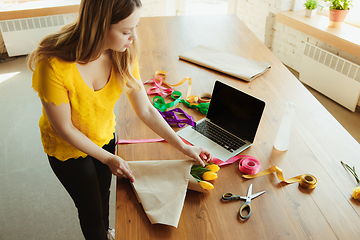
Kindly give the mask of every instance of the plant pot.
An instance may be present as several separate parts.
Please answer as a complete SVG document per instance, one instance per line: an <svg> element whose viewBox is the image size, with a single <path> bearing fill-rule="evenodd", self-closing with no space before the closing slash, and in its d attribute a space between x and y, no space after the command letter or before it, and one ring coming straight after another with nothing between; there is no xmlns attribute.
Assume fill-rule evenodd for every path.
<svg viewBox="0 0 360 240"><path fill-rule="evenodd" d="M316 16L317 10L318 9L311 9L313 10L307 9L305 11L305 16L310 18Z"/></svg>
<svg viewBox="0 0 360 240"><path fill-rule="evenodd" d="M349 11L350 10L340 10L332 9L329 14L329 18L330 22L329 23L329 27L333 27L336 28L341 27L341 26L345 19Z"/></svg>

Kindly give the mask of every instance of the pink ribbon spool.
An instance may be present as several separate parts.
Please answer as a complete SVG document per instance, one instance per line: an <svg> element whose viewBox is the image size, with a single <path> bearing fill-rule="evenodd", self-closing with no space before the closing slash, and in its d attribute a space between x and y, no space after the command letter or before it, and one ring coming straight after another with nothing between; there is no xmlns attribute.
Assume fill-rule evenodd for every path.
<svg viewBox="0 0 360 240"><path fill-rule="evenodd" d="M246 174L253 175L257 174L260 170L260 165L261 167L260 161L256 158L251 156L245 155L237 155L233 157L224 162L219 159L215 158L211 161L219 166L223 166L231 164L237 161L239 161L239 170L244 173Z"/></svg>
<svg viewBox="0 0 360 240"><path fill-rule="evenodd" d="M251 175L255 175L255 174L259 173L260 169L260 165L261 165L258 159L257 159L253 157L249 156L240 160L239 165L239 170L244 173L247 174Z"/></svg>

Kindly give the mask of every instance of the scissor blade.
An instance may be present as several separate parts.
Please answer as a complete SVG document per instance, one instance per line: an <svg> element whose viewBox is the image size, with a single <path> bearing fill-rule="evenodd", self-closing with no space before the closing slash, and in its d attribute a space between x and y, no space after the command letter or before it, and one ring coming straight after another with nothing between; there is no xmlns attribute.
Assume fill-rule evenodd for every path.
<svg viewBox="0 0 360 240"><path fill-rule="evenodd" d="M251 195L251 199L255 198L263 194L264 193L266 192L264 191L262 191Z"/></svg>
<svg viewBox="0 0 360 240"><path fill-rule="evenodd" d="M252 191L252 184L250 184L246 198L246 201L251 201Z"/></svg>

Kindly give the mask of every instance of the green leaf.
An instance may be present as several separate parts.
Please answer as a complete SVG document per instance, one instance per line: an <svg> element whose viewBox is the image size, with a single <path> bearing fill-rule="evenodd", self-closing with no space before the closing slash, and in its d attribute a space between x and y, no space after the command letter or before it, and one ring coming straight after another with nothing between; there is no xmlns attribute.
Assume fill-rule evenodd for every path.
<svg viewBox="0 0 360 240"><path fill-rule="evenodd" d="M195 171L199 169L204 168L200 165L193 165L191 169L191 171Z"/></svg>
<svg viewBox="0 0 360 240"><path fill-rule="evenodd" d="M208 169L204 167L203 167L200 165L193 165L193 167L191 169L191 173L197 174L199 175L201 175L205 172L210 171L212 171Z"/></svg>
<svg viewBox="0 0 360 240"><path fill-rule="evenodd" d="M354 176L358 184L360 184L360 179L355 170L355 166L352 167L352 168L347 164L346 164L342 161L341 160L341 164Z"/></svg>
<svg viewBox="0 0 360 240"><path fill-rule="evenodd" d="M190 174L199 182L203 181L201 180L203 179L199 178L196 174Z"/></svg>

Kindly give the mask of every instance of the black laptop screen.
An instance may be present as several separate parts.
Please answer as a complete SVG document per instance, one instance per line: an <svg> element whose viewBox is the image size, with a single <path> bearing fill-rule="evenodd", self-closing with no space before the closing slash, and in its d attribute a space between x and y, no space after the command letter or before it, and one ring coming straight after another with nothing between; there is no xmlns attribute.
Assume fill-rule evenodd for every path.
<svg viewBox="0 0 360 240"><path fill-rule="evenodd" d="M248 140L252 143L255 137L258 126L265 106L265 102L225 84L216 80L207 116L212 122L231 133L244 140Z"/></svg>

